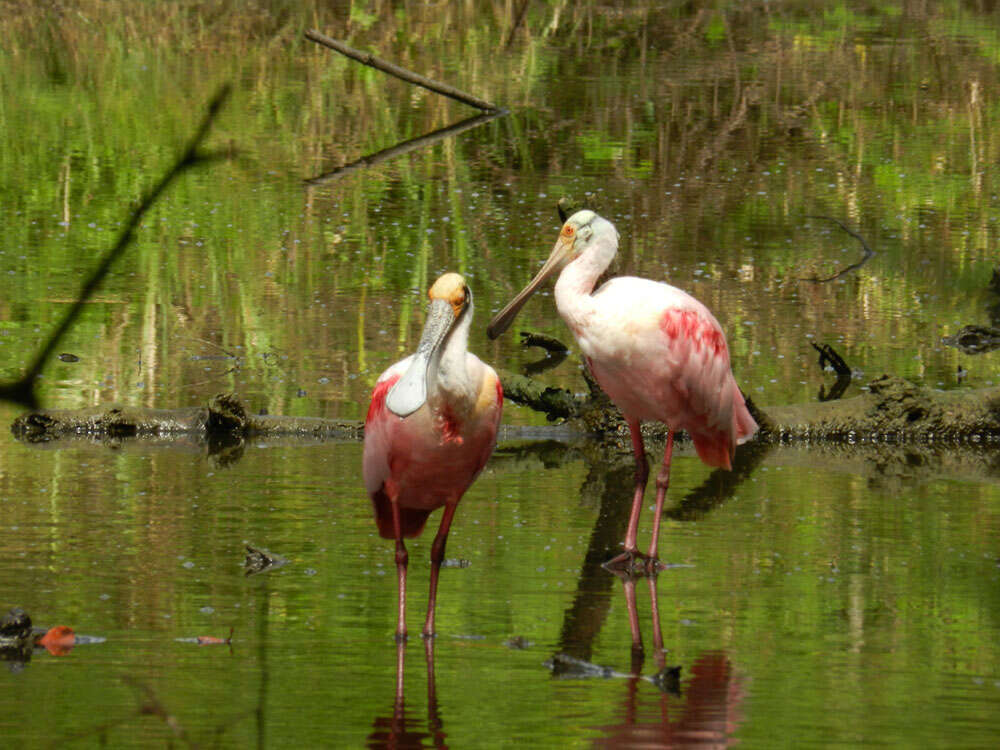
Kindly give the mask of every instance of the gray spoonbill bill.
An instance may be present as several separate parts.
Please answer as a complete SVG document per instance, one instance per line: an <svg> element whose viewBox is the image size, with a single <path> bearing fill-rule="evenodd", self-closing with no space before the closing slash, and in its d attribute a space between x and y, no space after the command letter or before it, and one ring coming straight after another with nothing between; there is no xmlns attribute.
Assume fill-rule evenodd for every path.
<svg viewBox="0 0 1000 750"><path fill-rule="evenodd" d="M372 503L380 537L394 539L398 582L398 620L396 636L399 641L406 637L406 578L408 555L403 538L419 536L431 512L444 505L442 520L431 549L430 595L423 636L433 637L437 584L449 529L459 501L485 465L494 448L502 409L502 387L495 371L466 349L473 312L472 294L462 275L446 272L429 289L430 304L418 351L388 368L377 380L365 424L363 456L363 478Z"/></svg>
<svg viewBox="0 0 1000 750"><path fill-rule="evenodd" d="M617 252L619 235L612 223L589 210L581 210L565 221L549 258L531 282L491 321L487 332L491 339L503 334L527 300L548 277L561 270L554 289L557 310L572 331L595 379L623 414L629 426L636 465L634 498L623 552L605 564L610 568L658 568L657 545L660 518L668 486L674 431L686 429L701 460L710 466L730 469L736 446L751 438L758 428L732 375L726 338L719 323L704 305L685 292L668 284L635 277L613 277L594 292L594 286ZM649 471L639 424L645 420L660 420L669 428L662 465L656 480L656 504L649 553L644 556L638 550L635 538Z"/></svg>

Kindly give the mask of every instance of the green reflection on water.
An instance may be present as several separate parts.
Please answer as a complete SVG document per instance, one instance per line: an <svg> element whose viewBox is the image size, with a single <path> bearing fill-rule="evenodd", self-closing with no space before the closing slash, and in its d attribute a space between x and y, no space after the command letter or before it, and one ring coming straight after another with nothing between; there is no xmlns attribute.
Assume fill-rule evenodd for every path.
<svg viewBox="0 0 1000 750"><path fill-rule="evenodd" d="M468 568L444 568L439 601L435 684L440 728L455 746L486 745L497 737L518 736L542 744L583 741L635 721L652 722L665 700L673 722L699 694L689 681L719 651L732 668L724 705L737 735L754 745L785 735L790 745L873 740L885 733L900 745L925 740L942 747L956 723L971 746L989 736L997 701L998 570L991 545L1000 524L996 488L955 479L881 487L854 474L855 459L804 471L798 453L773 453L729 496L693 504L688 498L708 478L709 471L686 452L677 459L662 542L664 559L684 565L661 573L657 588L667 665L681 665L681 695L661 694L652 684L618 678L554 680L542 664L558 652L626 674L633 666L627 613L620 583L598 566L619 543L631 494L628 460L604 466L572 457L547 468L504 447L458 509L448 556L469 560ZM26 738L65 737L97 726L96 715L123 723L108 734L114 745L143 745L170 734L162 722L133 716L138 699L122 677L150 687L191 735L204 739L221 730L227 743L246 744L264 730L270 746L331 742L358 745L379 717L391 717L395 683L395 589L391 544L378 538L357 472L360 444L254 450L253 456L222 469L193 454L128 447L118 455L96 445L49 452L6 440L0 547L14 551L0 578L4 599L28 608L40 625L65 623L107 642L76 647L66 658L39 654L12 680L6 731ZM426 672L419 640L407 646L406 707L416 727L427 732ZM411 614L425 608L430 536L410 544ZM241 569L244 539L289 557L288 566L247 579ZM640 583L637 598L647 677L657 671L648 588ZM224 636L234 627L233 649L177 641L203 635ZM925 705L926 715L901 721L902 705ZM934 708L941 695L951 695L947 718Z"/></svg>
<svg viewBox="0 0 1000 750"><path fill-rule="evenodd" d="M188 404L223 388L235 388L272 412L357 416L372 381L415 337L421 321L409 311L431 276L448 267L464 271L476 289L481 317L500 306L530 275L553 241L556 198L568 191L614 219L624 236L619 270L668 279L707 301L727 327L740 379L762 404L809 398L820 383L808 337L831 341L867 376L887 371L950 388L962 356L937 342L962 324L988 322L983 290L996 249L994 106L985 94L997 80L987 43L934 31L951 80L921 50L925 27L917 21L900 32L897 15L813 15L797 9L781 16L743 18L730 51L688 40L683 66L650 39L673 40L682 19L649 14L644 27L633 17L614 33L637 40L616 54L596 43L578 52L560 36L494 53L486 19L469 29L463 83L510 105L513 114L445 143L320 188L304 189L300 180L465 116L464 109L407 88L296 40L291 48L225 57L168 54L164 38L124 46L114 34L133 40L117 18L110 38L89 39L92 29L63 20L67 33L96 44L103 53L81 58L66 44L13 47L5 54L0 184L6 238L0 269L5 375L12 375L72 298L93 257L108 245L128 206L187 138L194 111L224 79L238 86L212 143L239 150L234 162L186 176L146 222L135 245L107 282L66 348L82 357L74 368L55 364L46 387L54 406L127 398L157 405ZM819 213L842 218L863 231L879 255L839 284L818 287L801 279L829 276L858 257L861 249L830 224L806 216ZM567 336L543 298L528 307L522 326ZM492 360L522 361L513 338L489 345L478 335L472 344ZM219 353L205 341L242 353L240 369L190 361L193 355ZM369 43L379 45L413 20L385 18L375 25ZM973 25L958 9L944 8L930 21ZM973 362L967 384L984 385L993 375ZM552 379L578 388L576 372L565 368ZM415 67L421 67L421 48L402 45ZM817 32L800 44L803 24Z"/></svg>

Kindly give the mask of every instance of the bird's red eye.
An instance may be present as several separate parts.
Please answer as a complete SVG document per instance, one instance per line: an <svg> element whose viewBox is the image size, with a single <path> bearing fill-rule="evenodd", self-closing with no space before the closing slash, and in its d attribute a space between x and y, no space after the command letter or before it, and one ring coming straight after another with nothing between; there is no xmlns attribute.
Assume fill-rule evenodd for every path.
<svg viewBox="0 0 1000 750"><path fill-rule="evenodd" d="M572 236L575 231L573 227L569 225L565 225L562 232L566 236Z"/></svg>

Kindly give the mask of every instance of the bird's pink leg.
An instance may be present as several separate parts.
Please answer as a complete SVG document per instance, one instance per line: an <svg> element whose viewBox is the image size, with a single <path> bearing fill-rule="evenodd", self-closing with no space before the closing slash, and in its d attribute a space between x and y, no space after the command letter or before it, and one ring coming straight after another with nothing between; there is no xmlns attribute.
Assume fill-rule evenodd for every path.
<svg viewBox="0 0 1000 750"><path fill-rule="evenodd" d="M398 619L396 635L396 641L404 641L407 635L405 611L406 607L406 578L408 559L408 554L403 540L398 506L394 499L391 504L396 549L395 558L397 568L398 588Z"/></svg>
<svg viewBox="0 0 1000 750"><path fill-rule="evenodd" d="M427 615L423 632L423 638L433 637L435 633L434 627L437 589L440 566L444 559L445 549L448 532L458 503L449 503L445 505L440 526L431 548L431 560L432 564L430 582L430 589Z"/></svg>
<svg viewBox="0 0 1000 750"><path fill-rule="evenodd" d="M649 472L648 462L645 453L639 420L628 419L635 462L635 483L634 498L625 541L625 550L634 554L637 550L637 528Z"/></svg>
<svg viewBox="0 0 1000 750"><path fill-rule="evenodd" d="M651 539L648 556L650 560L657 561L658 537L662 512L669 483L673 443L673 430L668 430L662 465L656 479L656 502Z"/></svg>
<svg viewBox="0 0 1000 750"><path fill-rule="evenodd" d="M628 422L635 461L635 486L633 503L624 545L624 552L605 563L605 567L612 568L626 567L630 569L634 560L639 556L637 544L637 529L649 472L648 462L646 458L639 420L628 418Z"/></svg>

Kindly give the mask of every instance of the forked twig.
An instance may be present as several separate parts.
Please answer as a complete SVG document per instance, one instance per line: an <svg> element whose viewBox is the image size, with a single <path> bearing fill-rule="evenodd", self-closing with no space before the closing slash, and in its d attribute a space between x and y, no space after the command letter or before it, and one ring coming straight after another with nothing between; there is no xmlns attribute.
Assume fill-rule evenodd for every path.
<svg viewBox="0 0 1000 750"><path fill-rule="evenodd" d="M808 218L824 219L832 222L838 225L841 229L860 242L864 251L864 255L861 260L848 266L832 276L824 278L813 277L801 280L817 283L824 283L836 280L842 277L851 271L859 268L875 255L875 251L870 248L863 236L854 231L838 220L831 217L819 215L809 215Z"/></svg>
<svg viewBox="0 0 1000 750"><path fill-rule="evenodd" d="M85 305L109 271L113 264L133 240L135 230L144 215L174 179L186 169L225 157L222 153L201 151L201 144L223 104L230 92L230 86L225 84L211 100L204 118L179 159L142 199L125 224L115 245L109 250L83 286L77 299L42 348L24 375L17 381L0 385L0 399L19 404L30 409L37 409L39 405L35 389L36 379L61 340L73 325Z"/></svg>

